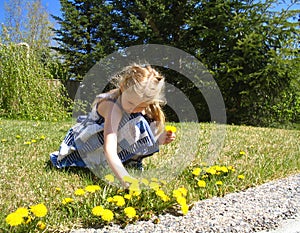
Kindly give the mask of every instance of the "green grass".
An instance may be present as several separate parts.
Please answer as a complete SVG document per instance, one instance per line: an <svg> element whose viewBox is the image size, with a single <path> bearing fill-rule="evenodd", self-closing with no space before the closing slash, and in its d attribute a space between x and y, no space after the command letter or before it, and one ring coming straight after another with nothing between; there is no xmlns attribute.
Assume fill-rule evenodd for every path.
<svg viewBox="0 0 300 233"><path fill-rule="evenodd" d="M1 184L0 195L0 232L37 232L37 221L42 220L46 225L46 232L65 232L72 228L87 227L100 227L107 223L91 213L93 207L100 205L114 212L114 222L123 226L129 223L142 219L148 219L151 215L167 212L182 214L178 198L173 197L173 191L183 186L188 191L186 196L182 194L183 199L191 206L194 201L241 190L275 179L298 173L300 169L300 130L290 130L228 125L226 129L226 135L223 148L218 156L212 162L216 165L234 169L227 172L220 171L220 166L216 168L218 174L211 174L206 170L211 164L201 164L207 157L212 158L207 150L211 140L211 134L216 128L216 124L206 124L186 123L176 124L178 131L178 136L175 142L166 146L162 146L160 152L145 160L146 170L140 178L145 177L149 180L154 176L168 182L160 187L170 199L164 202L152 189L143 189L141 193L126 202L125 206L120 207L115 204L107 202L107 198L117 195L123 196L128 192L105 182L85 169L74 169L58 170L51 167L48 160L50 152L57 150L66 132L73 123L72 121L58 122L17 121L1 119L0 124L0 161L1 167L0 180ZM10 227L5 220L8 215L20 207L27 207L44 202L48 210L46 217L32 219L30 223L14 227ZM75 196L74 191L92 184L98 185L102 188L94 193L89 193L84 196ZM133 206L139 215L131 219L125 216L122 211L127 206ZM62 200L67 197L73 198L74 202L64 205L62 204ZM207 183L205 188L200 188L197 180L203 180ZM191 173L196 168L201 168L202 172L197 176ZM240 174L244 175L246 179L237 179ZM216 181L222 181L222 185L216 185Z"/></svg>

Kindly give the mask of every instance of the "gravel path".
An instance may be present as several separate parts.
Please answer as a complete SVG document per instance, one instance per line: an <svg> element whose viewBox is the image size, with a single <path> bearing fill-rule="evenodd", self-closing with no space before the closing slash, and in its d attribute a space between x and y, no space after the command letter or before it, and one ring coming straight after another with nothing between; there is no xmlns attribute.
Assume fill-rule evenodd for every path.
<svg viewBox="0 0 300 233"><path fill-rule="evenodd" d="M140 233L153 232L157 233L178 232L186 232L209 233L209 232L220 233L239 232L237 233L260 232L258 231L268 232L268 230L274 229L282 225L286 219L293 219L298 213L297 221L300 213L300 174L289 177L264 184L254 188L250 188L245 191L226 195L222 198L217 197L197 202L187 215L178 217L169 214L159 216L160 223L156 224L150 221L142 221L132 225L128 225L125 229L121 229L116 224L102 229L87 229L73 230L72 233L80 233L125 232ZM288 233L297 233L295 231Z"/></svg>

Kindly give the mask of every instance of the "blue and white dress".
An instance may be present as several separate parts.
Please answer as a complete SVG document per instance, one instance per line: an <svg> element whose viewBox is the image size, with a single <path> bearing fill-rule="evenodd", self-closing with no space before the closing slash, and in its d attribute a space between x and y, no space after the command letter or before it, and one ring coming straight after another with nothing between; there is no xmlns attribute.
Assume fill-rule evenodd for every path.
<svg viewBox="0 0 300 233"><path fill-rule="evenodd" d="M60 146L59 150L50 154L50 159L53 165L58 168L63 168L72 166L87 167L97 174L99 169L103 168L107 168L107 162L103 151L104 135L103 137L104 123L104 119L97 111L97 106L95 106L89 114L88 116L76 119L78 123L71 128L68 132ZM118 139L118 147L117 149L118 155L125 167L129 166L141 170L143 169L142 164L143 158L153 155L153 153L158 152L159 148L155 127L155 122L150 119L146 116L140 113L129 114L123 111L123 116L119 124L117 137ZM114 99L107 99L110 101L117 103Z"/></svg>

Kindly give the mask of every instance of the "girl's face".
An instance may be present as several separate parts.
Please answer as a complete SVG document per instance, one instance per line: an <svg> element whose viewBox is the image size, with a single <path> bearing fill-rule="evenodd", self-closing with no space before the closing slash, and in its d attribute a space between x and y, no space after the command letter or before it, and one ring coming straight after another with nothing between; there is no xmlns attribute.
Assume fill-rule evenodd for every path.
<svg viewBox="0 0 300 233"><path fill-rule="evenodd" d="M126 91L122 92L121 99L121 104L124 110L128 113L134 113L143 112L149 104L143 101L141 97L137 95L134 91L124 90Z"/></svg>

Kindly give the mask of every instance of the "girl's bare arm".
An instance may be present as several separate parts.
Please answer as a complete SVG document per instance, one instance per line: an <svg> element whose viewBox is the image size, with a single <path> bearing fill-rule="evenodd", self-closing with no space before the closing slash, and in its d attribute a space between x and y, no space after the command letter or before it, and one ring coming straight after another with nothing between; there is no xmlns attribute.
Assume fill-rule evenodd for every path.
<svg viewBox="0 0 300 233"><path fill-rule="evenodd" d="M122 113L120 109L117 105L110 101L103 100L98 106L98 112L105 118L104 129L104 143L103 147L106 158L109 165L112 170L118 179L119 179L123 186L126 186L126 184L123 180L124 176L130 176L126 169L124 167L117 153L117 132L120 121L122 117Z"/></svg>

